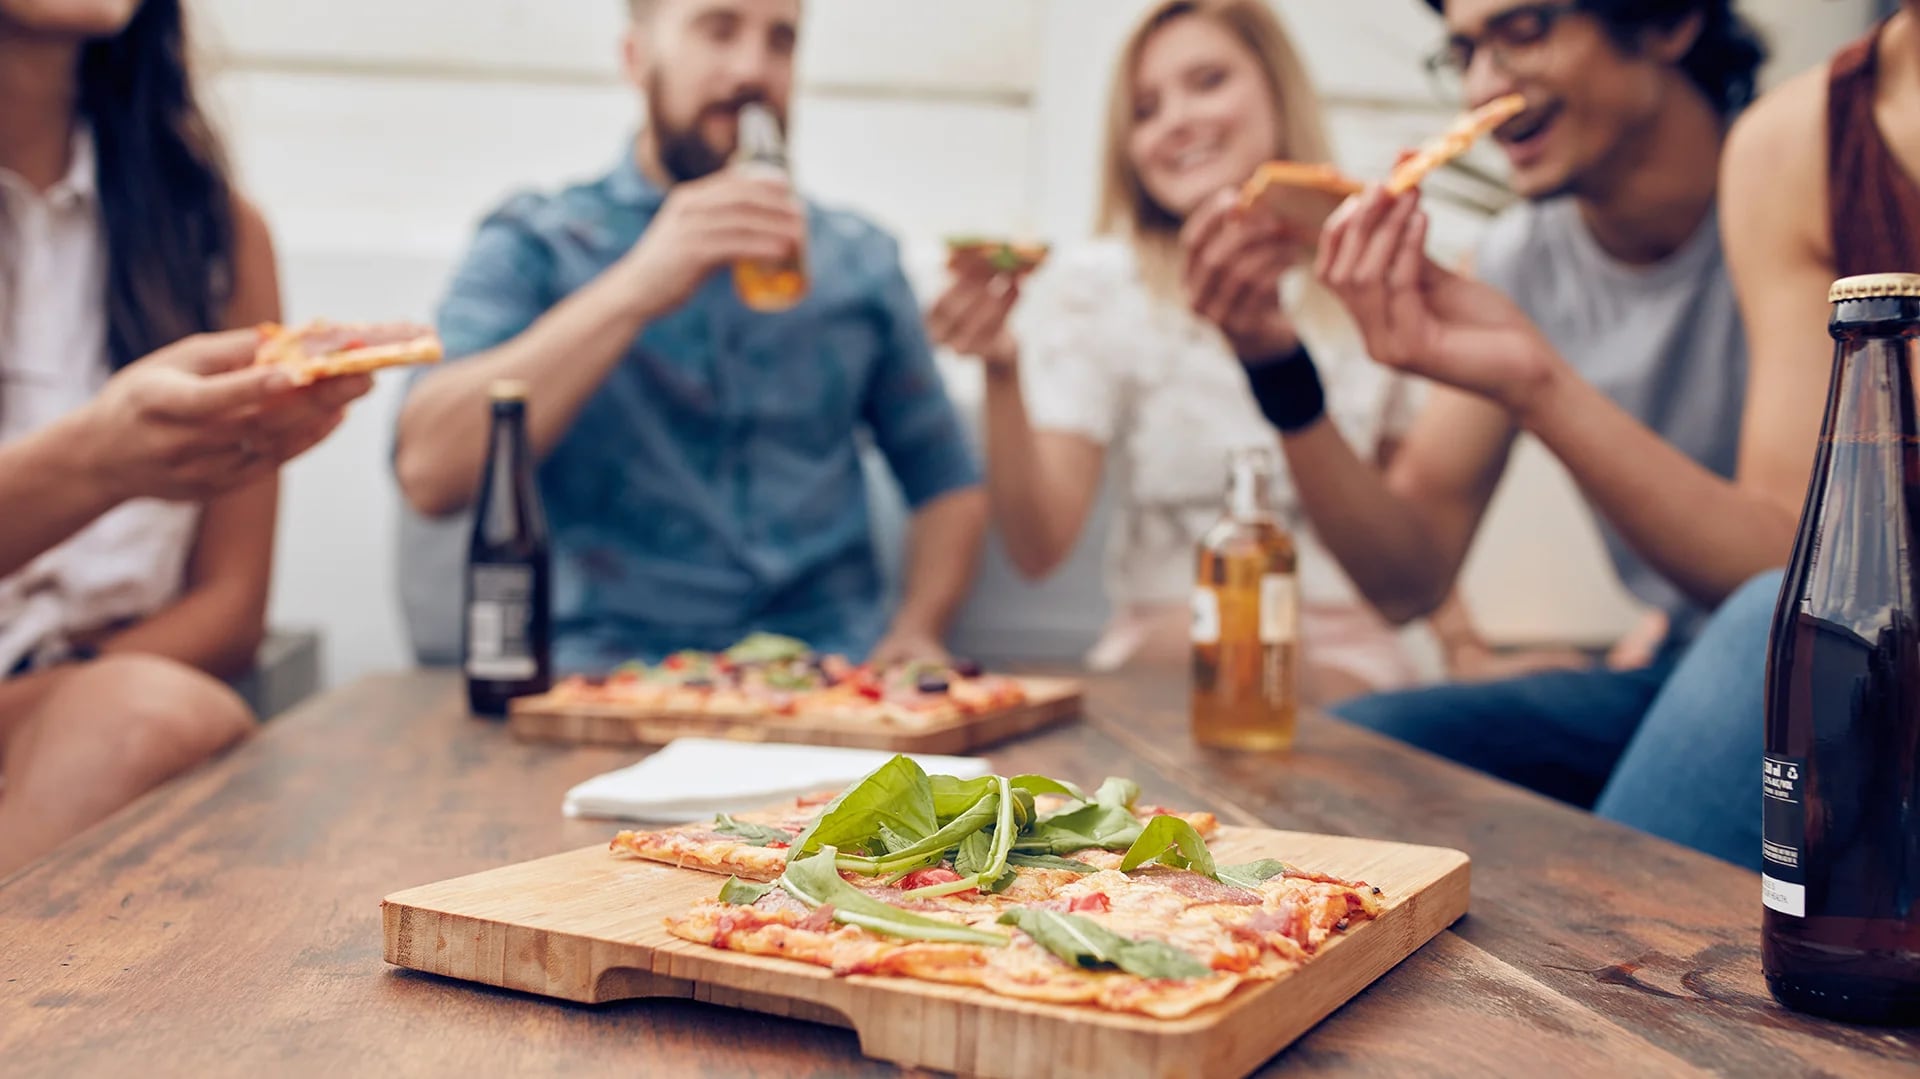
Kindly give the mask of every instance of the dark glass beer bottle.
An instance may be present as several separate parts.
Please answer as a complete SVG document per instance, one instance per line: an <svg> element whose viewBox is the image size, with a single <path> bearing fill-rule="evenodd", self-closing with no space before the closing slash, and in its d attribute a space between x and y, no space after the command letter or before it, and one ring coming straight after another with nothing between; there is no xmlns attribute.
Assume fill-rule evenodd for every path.
<svg viewBox="0 0 1920 1079"><path fill-rule="evenodd" d="M491 440L471 534L465 589L463 661L471 710L477 715L503 717L512 698L544 692L551 682L549 584L551 570L549 540L526 430L526 386L504 380L491 387Z"/></svg>
<svg viewBox="0 0 1920 1079"><path fill-rule="evenodd" d="M1787 1007L1866 1024L1920 1022L1920 625L1920 420L1915 417L1920 335L1920 274L1847 278L1832 286L1830 331L1837 343L1829 398L1801 526L1776 612L1767 672L1763 798L1763 962L1769 989Z"/></svg>

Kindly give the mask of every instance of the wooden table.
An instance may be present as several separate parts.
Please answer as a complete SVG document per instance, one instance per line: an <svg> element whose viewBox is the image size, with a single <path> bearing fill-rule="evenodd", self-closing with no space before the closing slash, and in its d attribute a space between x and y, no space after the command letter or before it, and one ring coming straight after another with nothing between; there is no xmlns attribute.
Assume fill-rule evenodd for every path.
<svg viewBox="0 0 1920 1079"><path fill-rule="evenodd" d="M563 820L557 809L568 786L634 759L630 751L523 745L462 711L453 677L422 673L371 678L274 721L260 738L0 884L0 1072L12 1077L108 1074L577 1074L850 1076L895 1074L894 1068L861 1058L852 1032L685 1002L643 1001L587 1009L384 967L378 901L392 890L603 841L608 824ZM1181 680L1138 675L1092 682L1087 719L991 752L1000 771L1134 776L1152 801L1210 808L1227 821L1458 846L1474 856L1474 912L1280 1056L1268 1070L1349 1075L1912 1075L1920 1071L1920 1033L1847 1028L1786 1013L1767 997L1758 968L1759 885L1754 875L1609 824L1335 722L1308 719L1290 756L1200 751L1186 738Z"/></svg>

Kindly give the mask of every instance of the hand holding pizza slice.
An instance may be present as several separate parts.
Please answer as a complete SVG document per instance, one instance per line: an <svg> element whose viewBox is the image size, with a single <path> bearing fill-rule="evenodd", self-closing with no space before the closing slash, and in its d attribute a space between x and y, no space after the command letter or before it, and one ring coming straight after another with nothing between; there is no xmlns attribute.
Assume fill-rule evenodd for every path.
<svg viewBox="0 0 1920 1079"><path fill-rule="evenodd" d="M1365 183L1341 172L1331 164L1276 161L1262 165L1242 188L1241 205L1248 210L1258 205L1285 222L1303 228L1306 235L1316 235L1340 202L1365 190ZM1477 140L1519 115L1527 107L1524 95L1510 93L1461 116L1450 128L1418 149L1401 155L1384 187L1395 197L1417 188L1436 170L1465 154Z"/></svg>

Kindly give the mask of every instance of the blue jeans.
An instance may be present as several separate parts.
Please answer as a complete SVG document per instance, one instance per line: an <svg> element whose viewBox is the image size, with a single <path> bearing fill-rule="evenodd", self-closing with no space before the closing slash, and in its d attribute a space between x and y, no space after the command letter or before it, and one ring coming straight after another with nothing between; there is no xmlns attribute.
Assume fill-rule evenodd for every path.
<svg viewBox="0 0 1920 1079"><path fill-rule="evenodd" d="M1729 598L1685 651L1664 654L1646 669L1622 673L1604 670L1549 672L1498 683L1449 685L1362 698L1333 709L1337 716L1483 771L1731 862L1759 869L1760 819L1758 780L1763 732L1764 671L1770 625L1782 578L1778 571L1754 579Z"/></svg>

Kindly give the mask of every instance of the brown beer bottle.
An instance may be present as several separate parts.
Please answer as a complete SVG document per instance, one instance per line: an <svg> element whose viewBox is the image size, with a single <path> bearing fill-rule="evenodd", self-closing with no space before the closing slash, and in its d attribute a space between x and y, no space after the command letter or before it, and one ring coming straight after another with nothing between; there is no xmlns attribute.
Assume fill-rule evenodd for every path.
<svg viewBox="0 0 1920 1079"><path fill-rule="evenodd" d="M743 261L734 265L733 272L736 290L746 306L757 311L772 312L790 309L803 298L809 288L802 256L797 252L793 257L777 261ZM777 119L770 108L757 102L741 107L738 118L738 144L735 156L736 163L790 178L785 142Z"/></svg>
<svg viewBox="0 0 1920 1079"><path fill-rule="evenodd" d="M1197 550L1197 581L1193 597L1191 721L1194 739L1201 745L1254 750L1283 749L1294 739L1297 701L1299 620L1295 545L1272 508L1269 490L1274 468L1272 452L1264 449L1238 450L1231 456L1226 513L1203 537Z"/></svg>
<svg viewBox="0 0 1920 1079"><path fill-rule="evenodd" d="M551 570L549 539L526 430L526 385L503 380L491 386L491 440L471 534L465 588L463 662L471 711L482 716L504 716L512 698L545 692L551 683L549 584Z"/></svg>
<svg viewBox="0 0 1920 1079"><path fill-rule="evenodd" d="M1837 343L1829 398L1801 526L1775 614L1767 673L1763 773L1763 963L1769 989L1784 1005L1848 1022L1920 1023L1920 434L1915 381L1920 375L1920 274L1847 278L1832 286L1830 332Z"/></svg>

